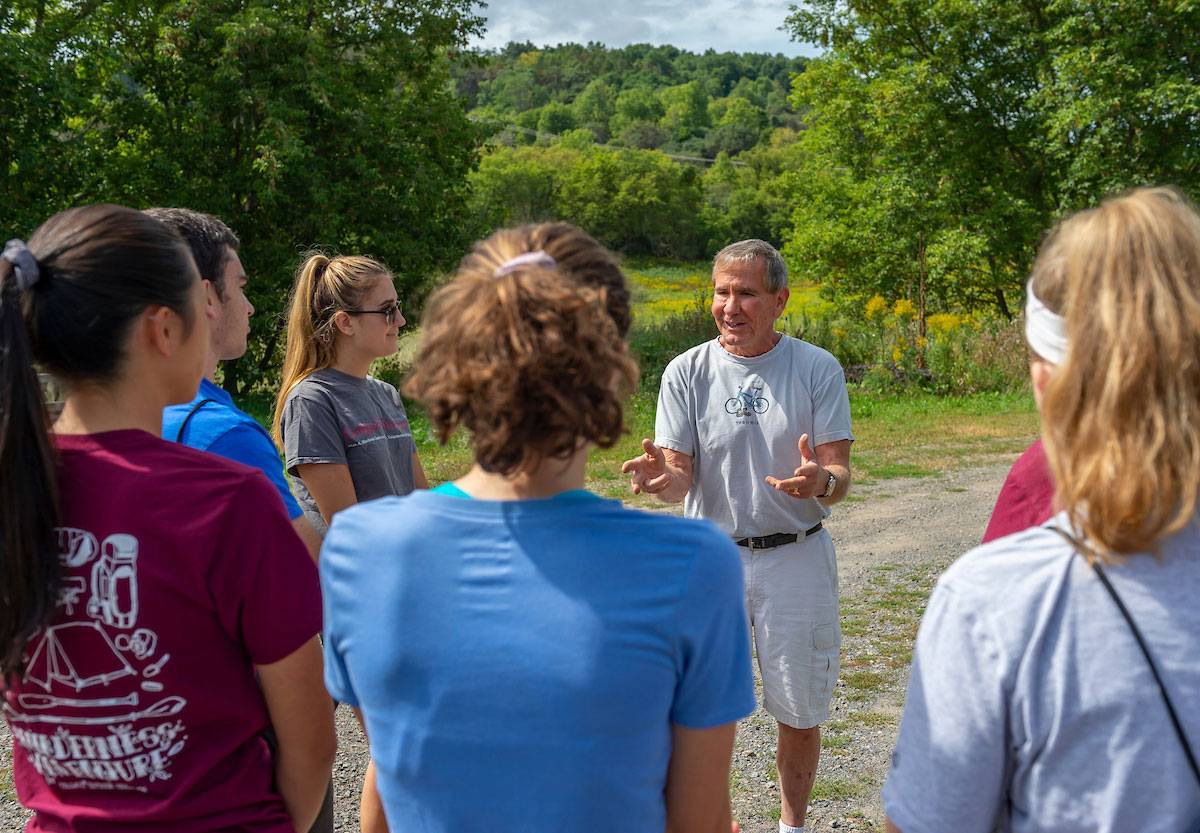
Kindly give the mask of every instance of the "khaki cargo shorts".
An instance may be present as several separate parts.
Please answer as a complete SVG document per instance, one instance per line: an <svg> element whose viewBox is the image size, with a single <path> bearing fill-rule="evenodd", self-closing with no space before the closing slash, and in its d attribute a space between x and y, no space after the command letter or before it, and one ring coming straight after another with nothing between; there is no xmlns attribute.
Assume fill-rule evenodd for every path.
<svg viewBox="0 0 1200 833"><path fill-rule="evenodd" d="M796 542L769 549L749 549L740 547L745 581L746 606L764 692L764 709L779 722L797 729L811 728L827 720L833 688L840 670L839 651L841 641L837 568L833 544L828 531L822 530Z"/></svg>

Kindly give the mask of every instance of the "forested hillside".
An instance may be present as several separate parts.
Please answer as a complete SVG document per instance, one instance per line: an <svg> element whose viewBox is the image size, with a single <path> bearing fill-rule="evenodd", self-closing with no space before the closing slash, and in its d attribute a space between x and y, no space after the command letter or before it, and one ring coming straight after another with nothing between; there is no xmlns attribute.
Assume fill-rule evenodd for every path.
<svg viewBox="0 0 1200 833"><path fill-rule="evenodd" d="M480 232L503 225L552 218L573 220L622 253L688 260L703 258L732 238L761 237L782 246L791 213L781 176L796 165L792 155L803 119L789 101L792 79L805 68L803 59L775 55L707 52L699 55L669 46L635 45L613 50L595 43L538 49L529 44L509 44L503 51L460 55L452 70L453 81L486 142L481 164L471 177L472 207Z"/></svg>
<svg viewBox="0 0 1200 833"><path fill-rule="evenodd" d="M640 44L612 50L600 44L566 44L541 50L528 43L511 43L501 51L467 56L455 64L454 79L470 113L498 143L509 145L535 144L577 129L589 131L592 141L630 148L657 148L671 154L715 158L721 152L734 155L760 144L774 127L799 128L800 120L788 101L792 75L803 70L804 60L777 55L709 51L700 55L672 47Z"/></svg>

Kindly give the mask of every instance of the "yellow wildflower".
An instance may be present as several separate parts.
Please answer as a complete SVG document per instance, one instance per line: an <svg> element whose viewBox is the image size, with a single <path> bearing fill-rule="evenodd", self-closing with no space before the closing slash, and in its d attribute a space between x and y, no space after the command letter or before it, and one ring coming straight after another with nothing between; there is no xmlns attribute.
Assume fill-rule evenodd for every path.
<svg viewBox="0 0 1200 833"><path fill-rule="evenodd" d="M965 323L963 316L952 313L938 313L929 316L926 322L928 330L935 335L942 336L952 333Z"/></svg>

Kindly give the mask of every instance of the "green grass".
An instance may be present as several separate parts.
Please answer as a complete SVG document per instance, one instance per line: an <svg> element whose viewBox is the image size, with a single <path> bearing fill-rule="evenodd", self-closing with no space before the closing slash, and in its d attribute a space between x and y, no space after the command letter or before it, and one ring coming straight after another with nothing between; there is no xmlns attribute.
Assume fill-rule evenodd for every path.
<svg viewBox="0 0 1200 833"><path fill-rule="evenodd" d="M12 782L12 773L10 764L0 767L0 802L9 803L16 803L17 799Z"/></svg>
<svg viewBox="0 0 1200 833"><path fill-rule="evenodd" d="M858 796L862 786L860 781L847 778L825 778L818 776L813 786L811 796L812 802L828 800L841 801L852 799Z"/></svg>
<svg viewBox="0 0 1200 833"><path fill-rule="evenodd" d="M1013 459L1036 438L1038 431L1037 410L1029 393L982 393L965 396L939 396L928 393L889 395L851 389L851 411L856 441L852 450L852 462L856 478L918 477L1004 459Z"/></svg>

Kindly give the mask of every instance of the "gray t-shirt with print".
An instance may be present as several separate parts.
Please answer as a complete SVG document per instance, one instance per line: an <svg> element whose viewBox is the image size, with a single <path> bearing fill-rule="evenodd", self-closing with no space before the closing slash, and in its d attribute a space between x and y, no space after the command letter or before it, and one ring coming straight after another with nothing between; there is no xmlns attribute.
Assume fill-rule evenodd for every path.
<svg viewBox="0 0 1200 833"><path fill-rule="evenodd" d="M415 445L405 410L397 390L391 385L369 376L362 378L327 368L313 372L291 390L285 402L281 423L286 469L295 495L309 521L323 536L327 528L315 501L296 472L299 465L329 463L347 465L358 502L393 495L405 495L414 490L414 460Z"/></svg>
<svg viewBox="0 0 1200 833"><path fill-rule="evenodd" d="M802 463L797 441L806 432L812 447L840 440L852 440L849 403L843 370L831 353L785 334L769 352L749 359L732 355L715 339L685 352L670 362L662 377L656 419L656 444L693 457L693 485L685 499L685 516L707 518L733 537L756 536L803 531L823 520L829 513L816 499L799 500L774 489L765 482L765 476L790 477Z"/></svg>
<svg viewBox="0 0 1200 833"><path fill-rule="evenodd" d="M1021 833L1183 832L1200 826L1200 792L1146 661L1124 619L1094 573L1052 526L1067 528L1064 513L1044 525L1005 537L967 553L942 575L931 597L918 635L903 718L883 797L886 813L904 833L1017 831ZM1163 545L1160 556L1134 555L1105 570L1147 642L1193 748L1200 752L1200 605L1200 517Z"/></svg>

